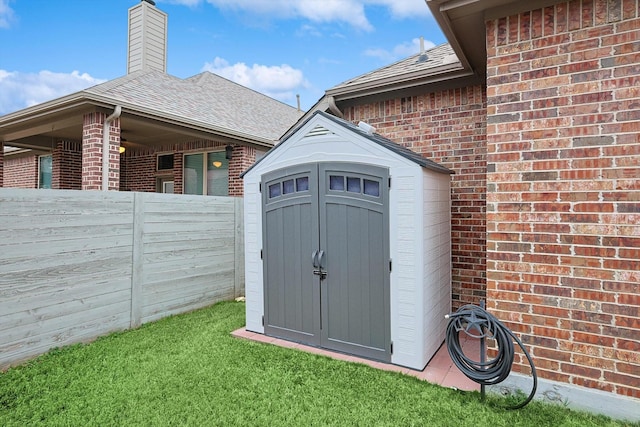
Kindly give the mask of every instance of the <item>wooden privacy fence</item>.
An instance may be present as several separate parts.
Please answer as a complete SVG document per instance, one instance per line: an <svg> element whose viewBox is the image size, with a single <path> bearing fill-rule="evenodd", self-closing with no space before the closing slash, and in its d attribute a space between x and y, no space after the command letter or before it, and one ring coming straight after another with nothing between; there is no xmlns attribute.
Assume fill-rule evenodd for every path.
<svg viewBox="0 0 640 427"><path fill-rule="evenodd" d="M0 188L0 370L54 348L89 340L113 331L128 329L174 314L190 311L244 294L244 264L242 198L210 197L146 193L4 189Z"/></svg>

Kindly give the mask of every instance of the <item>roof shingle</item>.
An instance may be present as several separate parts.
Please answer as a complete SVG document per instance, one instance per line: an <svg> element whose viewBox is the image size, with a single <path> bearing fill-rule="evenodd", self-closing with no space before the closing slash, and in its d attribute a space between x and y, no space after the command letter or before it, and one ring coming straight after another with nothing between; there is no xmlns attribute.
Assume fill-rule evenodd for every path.
<svg viewBox="0 0 640 427"><path fill-rule="evenodd" d="M425 76L436 75L441 73L462 70L463 68L452 47L447 43L445 43L386 66L361 75L348 80L333 87L325 92L329 95L357 90L358 88L380 86L404 81L408 81L414 78L424 78Z"/></svg>
<svg viewBox="0 0 640 427"><path fill-rule="evenodd" d="M207 125L213 125L232 131L275 141L299 119L303 113L295 108L267 96L209 72L205 72L186 79L182 79L157 71L137 71L125 76L88 88L82 92L109 98L115 102L125 102L132 106L137 106L147 111L151 110L160 116L168 115L180 117Z"/></svg>

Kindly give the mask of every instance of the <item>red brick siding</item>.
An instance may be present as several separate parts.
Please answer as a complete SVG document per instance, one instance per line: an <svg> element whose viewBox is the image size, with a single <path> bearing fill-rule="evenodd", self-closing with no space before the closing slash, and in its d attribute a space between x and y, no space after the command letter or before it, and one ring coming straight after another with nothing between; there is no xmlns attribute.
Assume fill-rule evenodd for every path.
<svg viewBox="0 0 640 427"><path fill-rule="evenodd" d="M52 154L52 189L67 189L80 190L82 187L82 181L81 177L82 171L82 146L80 142L62 141L58 141L57 145Z"/></svg>
<svg viewBox="0 0 640 427"><path fill-rule="evenodd" d="M255 162L256 154L255 147L235 146L233 152L229 165L229 195L241 197L243 194L243 181L239 176Z"/></svg>
<svg viewBox="0 0 640 427"><path fill-rule="evenodd" d="M640 398L640 168L640 6L636 0L573 0L530 12L487 22L488 78L487 97L488 181L487 204L487 292L489 309L522 335L536 363L540 377Z"/></svg>
<svg viewBox="0 0 640 427"><path fill-rule="evenodd" d="M21 157L10 157L4 160L4 176L3 183L6 188L38 188L38 156L32 155L31 156Z"/></svg>
<svg viewBox="0 0 640 427"><path fill-rule="evenodd" d="M485 298L486 240L485 208L486 186L486 94L481 85L467 88L420 94L412 97L393 99L345 108L344 115L346 119L356 123L361 120L375 126L378 133L415 151L455 171L452 181L452 301L454 309L465 304L478 304Z"/></svg>
<svg viewBox="0 0 640 427"><path fill-rule="evenodd" d="M184 153L180 150L174 151L174 166L173 170L174 184L174 194L183 194L183 173Z"/></svg>
<svg viewBox="0 0 640 427"><path fill-rule="evenodd" d="M103 125L107 115L100 112L85 114L83 121L82 180L82 190L100 190L102 187L102 139ZM119 189L120 173L120 155L119 151L120 141L120 123L118 118L110 122L109 131L109 158L108 189L115 190Z"/></svg>
<svg viewBox="0 0 640 427"><path fill-rule="evenodd" d="M119 118L110 123L109 144L109 167L108 190L119 190L120 184L120 163L121 155L119 151L120 147L120 123Z"/></svg>
<svg viewBox="0 0 640 427"><path fill-rule="evenodd" d="M156 171L157 163L157 152L152 148L147 149L127 149L121 156L121 168L120 191L156 192L157 188L157 175Z"/></svg>

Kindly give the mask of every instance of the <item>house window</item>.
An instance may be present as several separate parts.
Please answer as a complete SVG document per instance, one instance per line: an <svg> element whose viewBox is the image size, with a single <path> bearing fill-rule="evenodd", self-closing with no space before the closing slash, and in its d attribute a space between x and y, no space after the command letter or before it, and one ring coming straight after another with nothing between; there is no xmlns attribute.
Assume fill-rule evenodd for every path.
<svg viewBox="0 0 640 427"><path fill-rule="evenodd" d="M159 171L163 171L172 170L174 166L174 155L172 154L166 154L162 155L158 155L157 160L157 170Z"/></svg>
<svg viewBox="0 0 640 427"><path fill-rule="evenodd" d="M45 189L51 189L52 179L52 155L44 155L39 157L38 166L39 173L38 174L39 177L38 182L38 188Z"/></svg>
<svg viewBox="0 0 640 427"><path fill-rule="evenodd" d="M189 154L184 155L184 183L183 190L184 194L188 194L218 196L228 196L228 170L229 164L224 151L218 151L216 152Z"/></svg>
<svg viewBox="0 0 640 427"><path fill-rule="evenodd" d="M174 193L174 181L164 181L162 185L162 191L163 193L172 194Z"/></svg>
<svg viewBox="0 0 640 427"><path fill-rule="evenodd" d="M162 193L174 194L174 181L172 177L162 177L157 179L157 192Z"/></svg>

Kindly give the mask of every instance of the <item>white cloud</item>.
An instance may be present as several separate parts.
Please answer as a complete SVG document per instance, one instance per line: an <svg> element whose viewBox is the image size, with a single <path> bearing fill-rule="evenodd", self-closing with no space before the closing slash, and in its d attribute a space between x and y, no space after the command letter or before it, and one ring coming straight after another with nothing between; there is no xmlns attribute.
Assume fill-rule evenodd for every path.
<svg viewBox="0 0 640 427"><path fill-rule="evenodd" d="M212 63L206 63L201 71L209 71L242 85L284 102L290 102L295 100L296 91L309 88L309 84L305 79L302 71L285 64L277 66L271 66L256 64L249 66L241 62L235 64L231 64L223 58L216 57Z"/></svg>
<svg viewBox="0 0 640 427"><path fill-rule="evenodd" d="M300 37L301 36L309 35L315 37L320 37L322 36L322 32L320 30L313 26L307 24L303 24L298 30L295 34Z"/></svg>
<svg viewBox="0 0 640 427"><path fill-rule="evenodd" d="M9 28L11 23L15 18L14 12L9 6L9 0L0 0L0 28Z"/></svg>
<svg viewBox="0 0 640 427"><path fill-rule="evenodd" d="M365 15L364 4L361 0L205 0L209 3L218 8L238 11L281 19L302 18L318 23L325 22L342 22L362 30L369 31L373 29ZM179 0L185 2L190 0Z"/></svg>
<svg viewBox="0 0 640 427"><path fill-rule="evenodd" d="M408 42L402 43L395 46L392 50L388 50L380 48L370 49L365 50L364 55L374 57L381 59L384 63L390 63L410 56L420 52L420 38L415 38ZM425 49L430 49L436 45L432 42L425 39L424 44Z"/></svg>
<svg viewBox="0 0 640 427"><path fill-rule="evenodd" d="M29 73L11 72L4 70L0 70L0 116L37 104L70 94L105 81L77 71L70 73L56 73L44 70L37 73Z"/></svg>
<svg viewBox="0 0 640 427"><path fill-rule="evenodd" d="M168 0L172 3L193 7L205 1L217 8L231 10L278 19L304 18L316 23L339 22L347 24L355 28L370 32L373 28L366 15L366 8L370 6L380 6L388 9L392 17L399 19L429 16L429 10L424 0Z"/></svg>
<svg viewBox="0 0 640 427"><path fill-rule="evenodd" d="M325 22L342 22L361 30L369 31L374 30L366 15L366 8L370 6L379 6L389 9L390 14L393 18L400 19L430 16L430 12L424 0L165 0L173 3L193 7L205 2L221 9L233 10L263 16L267 16L277 19L304 18L316 23Z"/></svg>

